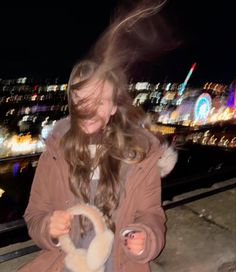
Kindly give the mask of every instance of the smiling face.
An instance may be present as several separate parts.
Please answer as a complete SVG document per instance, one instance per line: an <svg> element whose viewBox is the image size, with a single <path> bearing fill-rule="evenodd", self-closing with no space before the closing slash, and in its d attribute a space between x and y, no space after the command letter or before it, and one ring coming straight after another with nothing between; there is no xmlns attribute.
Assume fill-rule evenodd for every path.
<svg viewBox="0 0 236 272"><path fill-rule="evenodd" d="M83 86L78 90L73 90L72 95L72 99L78 110L83 112L87 117L81 119L80 124L82 128L86 134L92 134L102 129L106 126L109 121L110 117L116 113L117 107L113 101L113 92L114 86L108 81L102 81L96 78L91 78L88 83Z"/></svg>

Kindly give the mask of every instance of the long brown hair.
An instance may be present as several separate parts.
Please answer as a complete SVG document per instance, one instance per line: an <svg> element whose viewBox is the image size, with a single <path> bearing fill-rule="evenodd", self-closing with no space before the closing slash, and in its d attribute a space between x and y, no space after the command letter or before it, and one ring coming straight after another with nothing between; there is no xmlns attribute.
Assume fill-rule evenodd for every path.
<svg viewBox="0 0 236 272"><path fill-rule="evenodd" d="M99 167L100 171L100 176L94 200L94 204L102 211L109 226L113 231L115 227L112 216L117 208L121 191L124 186L119 177L121 162L132 163L137 163L144 159L149 151L150 145L146 137L143 126L148 127L150 123L145 121L146 116L142 110L133 106L131 97L128 92L128 77L127 72L131 62L138 59L140 50L135 50L135 54L130 54L133 53L132 41L123 43L124 38L130 38L134 32L135 40L136 44L139 38L142 49L148 39L144 34L148 33L150 29L143 31L144 24L143 19L157 13L166 2L166 0L161 1L157 1L153 4L143 4L125 14L118 16L97 42L86 60L78 62L74 67L71 73L68 85L68 100L71 125L69 130L64 136L62 140L62 146L64 150L66 160L69 166L70 184L72 191L78 196L80 201L88 204L91 200L90 182L91 172L94 168ZM99 134L88 136L81 127L81 121L92 117L96 112L96 102L87 109L86 106L88 101L85 99L74 101L73 96L75 92L90 82L92 78L97 78L100 86L95 87L94 92L95 97L99 100L102 84L109 82L113 87L113 102L117 107L117 111L110 119L108 123ZM97 149L94 157L90 156L89 145L94 138L97 142ZM156 37L153 43L157 40L160 46L161 42L159 33L152 28L151 35ZM82 223L82 234L85 229L87 224L83 218ZM140 38L139 24L141 21L142 34Z"/></svg>
<svg viewBox="0 0 236 272"><path fill-rule="evenodd" d="M127 79L121 70L111 71L104 70L103 67L92 61L83 61L74 66L68 85L68 101L71 125L69 130L64 136L62 140L62 146L64 150L66 160L69 166L70 184L72 191L78 196L80 201L85 203L89 203L91 199L90 184L91 170L98 166L100 170L100 176L94 201L94 203L103 213L110 228L114 230L114 224L112 220L112 215L116 209L119 201L120 192L123 187L119 178L119 173L122 160L127 163L135 163L144 159L149 148L148 144L143 145L139 144L141 137L145 138L141 126L144 122L145 116L141 109L135 108L132 104L132 100L128 92ZM88 83L90 79L95 76L104 81L109 81L113 86L113 103L118 107L115 115L111 117L109 122L105 128L99 133L95 135L89 135L84 132L80 125L80 121L93 115L96 110L96 106L90 110L82 108L82 104L86 102L81 100L79 105L74 103L72 95L75 90L78 90ZM94 159L92 158L88 147L92 139L96 139L98 146ZM86 226L86 222L82 222L82 228Z"/></svg>

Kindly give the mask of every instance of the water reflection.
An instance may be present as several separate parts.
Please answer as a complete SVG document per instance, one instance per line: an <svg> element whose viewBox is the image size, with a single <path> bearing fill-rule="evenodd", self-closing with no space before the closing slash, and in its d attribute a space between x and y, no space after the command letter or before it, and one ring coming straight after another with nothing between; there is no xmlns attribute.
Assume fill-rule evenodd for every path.
<svg viewBox="0 0 236 272"><path fill-rule="evenodd" d="M4 223L22 218L22 216L27 205L32 181L37 164L38 156L32 158L24 159L12 160L8 162L1 162L0 165L0 211L1 209L0 218L0 223Z"/></svg>

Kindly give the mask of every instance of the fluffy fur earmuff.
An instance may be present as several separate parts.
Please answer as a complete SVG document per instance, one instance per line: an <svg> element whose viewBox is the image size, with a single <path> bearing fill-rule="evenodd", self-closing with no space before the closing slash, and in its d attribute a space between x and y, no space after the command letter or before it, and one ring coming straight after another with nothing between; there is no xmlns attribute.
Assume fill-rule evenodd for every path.
<svg viewBox="0 0 236 272"><path fill-rule="evenodd" d="M105 263L111 253L114 236L113 232L106 227L105 221L102 214L95 206L86 204L79 204L67 210L73 215L83 215L87 217L93 224L95 232L95 236L89 245L88 249L76 248L71 240L70 236L67 234L59 237L59 242L62 248L66 254L65 261L65 266L73 272L103 272Z"/></svg>

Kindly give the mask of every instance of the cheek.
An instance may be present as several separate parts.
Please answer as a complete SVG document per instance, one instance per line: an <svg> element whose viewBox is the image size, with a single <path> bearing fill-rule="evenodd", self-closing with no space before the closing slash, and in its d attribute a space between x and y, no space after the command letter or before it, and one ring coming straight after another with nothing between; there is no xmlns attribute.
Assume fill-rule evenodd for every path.
<svg viewBox="0 0 236 272"><path fill-rule="evenodd" d="M109 105L103 105L101 108L100 106L97 113L98 115L99 116L104 119L107 120L111 117L110 116L115 114L116 110L116 106L108 104Z"/></svg>

